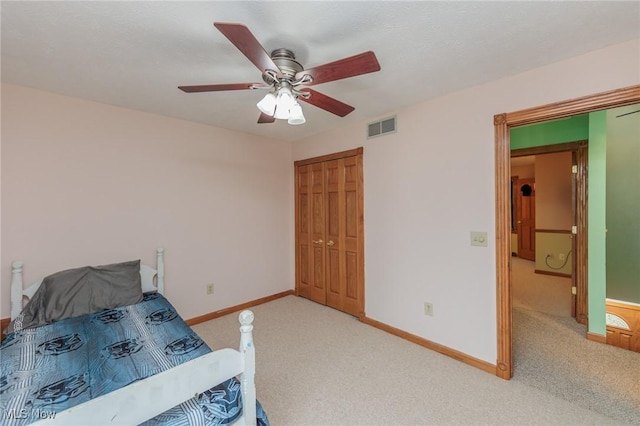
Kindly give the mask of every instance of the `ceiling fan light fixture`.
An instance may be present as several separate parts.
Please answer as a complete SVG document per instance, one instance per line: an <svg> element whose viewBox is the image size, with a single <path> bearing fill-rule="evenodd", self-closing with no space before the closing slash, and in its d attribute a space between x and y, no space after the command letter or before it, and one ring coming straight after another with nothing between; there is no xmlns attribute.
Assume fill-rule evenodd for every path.
<svg viewBox="0 0 640 426"><path fill-rule="evenodd" d="M273 116L276 108L276 96L272 93L267 93L263 99L257 103L257 107L261 112L270 116Z"/></svg>
<svg viewBox="0 0 640 426"><path fill-rule="evenodd" d="M288 124L293 125L299 125L303 124L307 121L306 120L303 114L301 107L297 101L295 101L290 110L290 115L288 120Z"/></svg>

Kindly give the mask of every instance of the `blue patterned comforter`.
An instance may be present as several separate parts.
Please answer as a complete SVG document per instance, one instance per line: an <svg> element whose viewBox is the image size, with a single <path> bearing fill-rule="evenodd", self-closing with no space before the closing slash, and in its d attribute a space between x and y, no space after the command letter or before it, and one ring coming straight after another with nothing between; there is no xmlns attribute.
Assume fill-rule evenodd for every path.
<svg viewBox="0 0 640 426"><path fill-rule="evenodd" d="M9 334L0 346L0 425L24 425L110 392L210 352L210 348L204 342L178 315L174 307L159 293L147 293L139 304L95 313ZM240 385L236 379L231 379L146 422L145 425L215 425L230 424L242 414ZM268 425L267 417L258 402L257 407L258 423Z"/></svg>

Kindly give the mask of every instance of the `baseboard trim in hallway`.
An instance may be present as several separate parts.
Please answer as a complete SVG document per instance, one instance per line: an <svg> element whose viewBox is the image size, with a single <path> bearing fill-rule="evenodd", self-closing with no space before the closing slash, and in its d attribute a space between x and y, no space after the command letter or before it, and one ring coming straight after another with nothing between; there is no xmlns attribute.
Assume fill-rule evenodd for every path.
<svg viewBox="0 0 640 426"><path fill-rule="evenodd" d="M365 316L360 319L364 323L414 343L452 358L479 369L497 376L496 366L485 361L476 358L443 345L431 341L407 332L389 325L370 318Z"/></svg>
<svg viewBox="0 0 640 426"><path fill-rule="evenodd" d="M537 274L547 275L559 277L568 278L572 278L572 274L561 273L550 271L536 269L533 271Z"/></svg>

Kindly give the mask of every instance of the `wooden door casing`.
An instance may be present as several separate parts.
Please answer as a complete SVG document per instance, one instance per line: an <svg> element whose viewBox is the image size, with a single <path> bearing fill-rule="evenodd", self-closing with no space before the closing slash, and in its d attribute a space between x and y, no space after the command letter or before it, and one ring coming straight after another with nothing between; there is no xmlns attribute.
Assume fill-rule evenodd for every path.
<svg viewBox="0 0 640 426"><path fill-rule="evenodd" d="M513 375L511 282L510 278L509 219L510 200L509 193L510 158L511 154L509 129L513 127L553 120L604 109L633 104L640 102L640 85L623 88L508 113L494 114L495 158L496 255L496 292L497 346L496 375L509 380ZM577 247L576 252L578 287L577 305L586 307L587 289L586 283L587 261L587 223L586 212L587 188L586 184L587 170L586 164L587 150L578 150L578 176ZM586 320L587 311L575 313L578 320L582 317ZM581 279L585 280L581 289Z"/></svg>
<svg viewBox="0 0 640 426"><path fill-rule="evenodd" d="M364 317L364 235L362 153L362 148L354 150L295 162L296 210L296 291L298 295L340 310L360 318Z"/></svg>

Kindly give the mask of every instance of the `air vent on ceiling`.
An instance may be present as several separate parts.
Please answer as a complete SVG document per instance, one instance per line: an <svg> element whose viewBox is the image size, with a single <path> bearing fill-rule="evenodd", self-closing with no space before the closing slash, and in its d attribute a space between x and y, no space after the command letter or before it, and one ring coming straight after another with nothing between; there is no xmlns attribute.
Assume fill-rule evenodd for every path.
<svg viewBox="0 0 640 426"><path fill-rule="evenodd" d="M392 116L394 117L387 118L368 124L368 138L380 136L390 133L395 133L397 128L396 123L396 116Z"/></svg>

